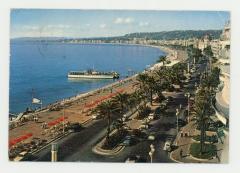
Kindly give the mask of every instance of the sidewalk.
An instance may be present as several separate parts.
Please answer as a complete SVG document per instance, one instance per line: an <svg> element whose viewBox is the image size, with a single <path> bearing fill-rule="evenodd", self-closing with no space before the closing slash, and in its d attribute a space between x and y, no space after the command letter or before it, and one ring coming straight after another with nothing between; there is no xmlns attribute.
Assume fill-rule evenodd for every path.
<svg viewBox="0 0 240 173"><path fill-rule="evenodd" d="M170 153L170 159L171 159L176 162L181 163L218 163L221 161L217 158L209 159L210 160L204 159L199 159L195 158L190 155L190 147L193 142L194 144L194 140L192 140L192 137L200 133L198 132L200 131L196 130L196 126L194 122L193 123L192 121L182 128L180 130L174 142L174 144L178 146L178 148ZM217 146L218 151L222 146L220 140ZM188 132L188 136L181 136L181 131L183 134L187 134ZM182 149L182 157L180 157L180 152ZM213 132L208 132L209 134ZM219 157L219 152L218 155Z"/></svg>

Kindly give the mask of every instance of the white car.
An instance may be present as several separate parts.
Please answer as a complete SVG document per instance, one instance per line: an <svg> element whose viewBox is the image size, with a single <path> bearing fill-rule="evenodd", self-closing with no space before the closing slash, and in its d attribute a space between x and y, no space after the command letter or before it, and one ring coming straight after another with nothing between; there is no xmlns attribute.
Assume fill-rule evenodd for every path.
<svg viewBox="0 0 240 173"><path fill-rule="evenodd" d="M154 118L154 113L150 113L148 117L148 120L153 120Z"/></svg>
<svg viewBox="0 0 240 173"><path fill-rule="evenodd" d="M170 141L166 141L164 146L163 149L165 151L170 151L171 147L171 142Z"/></svg>
<svg viewBox="0 0 240 173"><path fill-rule="evenodd" d="M149 135L148 138L148 140L154 141L155 140L155 136L153 135Z"/></svg>
<svg viewBox="0 0 240 173"><path fill-rule="evenodd" d="M139 128L140 129L148 129L148 125L146 124L141 124Z"/></svg>
<svg viewBox="0 0 240 173"><path fill-rule="evenodd" d="M97 115L92 115L92 119L97 119Z"/></svg>
<svg viewBox="0 0 240 173"><path fill-rule="evenodd" d="M101 117L101 116L97 114L93 114L95 115L92 115L92 119L95 120L102 118Z"/></svg>
<svg viewBox="0 0 240 173"><path fill-rule="evenodd" d="M122 118L122 120L124 123L127 119L127 115L125 113Z"/></svg>

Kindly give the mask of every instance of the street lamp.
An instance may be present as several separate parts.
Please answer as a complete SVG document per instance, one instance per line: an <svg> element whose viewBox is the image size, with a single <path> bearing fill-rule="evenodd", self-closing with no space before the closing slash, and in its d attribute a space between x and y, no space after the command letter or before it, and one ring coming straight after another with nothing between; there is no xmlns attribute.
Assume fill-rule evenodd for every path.
<svg viewBox="0 0 240 173"><path fill-rule="evenodd" d="M155 148L153 144L150 145L150 150L149 155L151 160L151 164L153 160L153 155L155 151Z"/></svg>
<svg viewBox="0 0 240 173"><path fill-rule="evenodd" d="M186 98L187 96L188 100L188 117L187 120L188 118L188 122L189 124L190 116L189 118L190 112L190 93L188 91L185 95Z"/></svg>
<svg viewBox="0 0 240 173"><path fill-rule="evenodd" d="M176 112L177 124L177 135L178 133L178 129L179 131L178 124L178 119L179 113L180 113L178 108L177 107Z"/></svg>

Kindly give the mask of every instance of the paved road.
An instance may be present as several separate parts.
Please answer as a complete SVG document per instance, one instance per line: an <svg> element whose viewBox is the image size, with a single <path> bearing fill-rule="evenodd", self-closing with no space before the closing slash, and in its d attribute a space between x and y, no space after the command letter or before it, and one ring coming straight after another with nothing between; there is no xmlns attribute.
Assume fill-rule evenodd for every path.
<svg viewBox="0 0 240 173"><path fill-rule="evenodd" d="M152 126L151 131L159 131L157 139L154 142L150 141L142 141L135 145L125 148L122 152L115 156L104 156L96 154L92 152L92 147L106 134L106 130L107 120L100 120L92 124L87 128L86 128L80 132L73 133L62 139L58 141L59 148L58 155L58 161L85 161L92 162L90 161L97 162L123 162L131 155L139 155L149 160L148 152L150 151L149 147L152 142L156 146L156 151L154 157L154 162L172 162L168 157L168 153L162 150L165 140L166 136L173 136L176 134L175 127L175 116L169 116L167 117L163 117L153 122ZM27 160L34 161L50 161L51 157L50 146L36 154ZM114 117L115 120L118 117ZM170 126L168 125L173 124Z"/></svg>
<svg viewBox="0 0 240 173"><path fill-rule="evenodd" d="M65 160L67 156L72 155L78 151L81 150L79 151L91 150L91 148L94 144L98 142L99 139L106 133L107 121L105 118L104 120L100 120L95 122L88 127L79 132L73 133L64 138L60 139L57 143L58 143L59 149L58 155L59 159L57 160L61 161ZM29 160L40 161L50 161L51 157L50 152L51 146L49 146L44 149L30 158L29 159ZM116 117L112 118L116 120Z"/></svg>

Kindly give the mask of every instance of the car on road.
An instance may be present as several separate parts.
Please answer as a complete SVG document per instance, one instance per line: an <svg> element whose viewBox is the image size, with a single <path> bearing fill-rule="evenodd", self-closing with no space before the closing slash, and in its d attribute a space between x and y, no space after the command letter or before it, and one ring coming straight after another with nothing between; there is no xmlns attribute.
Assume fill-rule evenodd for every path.
<svg viewBox="0 0 240 173"><path fill-rule="evenodd" d="M94 114L96 115L92 115L92 119L95 120L102 118L100 117L102 116L98 115Z"/></svg>
<svg viewBox="0 0 240 173"><path fill-rule="evenodd" d="M140 130L148 129L149 128L148 124L141 124L139 127Z"/></svg>
<svg viewBox="0 0 240 173"><path fill-rule="evenodd" d="M156 137L155 133L151 132L153 133L149 133L148 136L148 140L153 141L157 138Z"/></svg>
<svg viewBox="0 0 240 173"><path fill-rule="evenodd" d="M130 146L136 144L138 141L134 135L130 136L126 136L123 141L120 145L126 146Z"/></svg>
<svg viewBox="0 0 240 173"><path fill-rule="evenodd" d="M174 101L173 97L172 96L168 96L166 100L168 101L166 102L170 102Z"/></svg>
<svg viewBox="0 0 240 173"><path fill-rule="evenodd" d="M72 123L72 125L71 123L67 129L69 132L78 132L82 130L83 128L83 126L79 123Z"/></svg>

